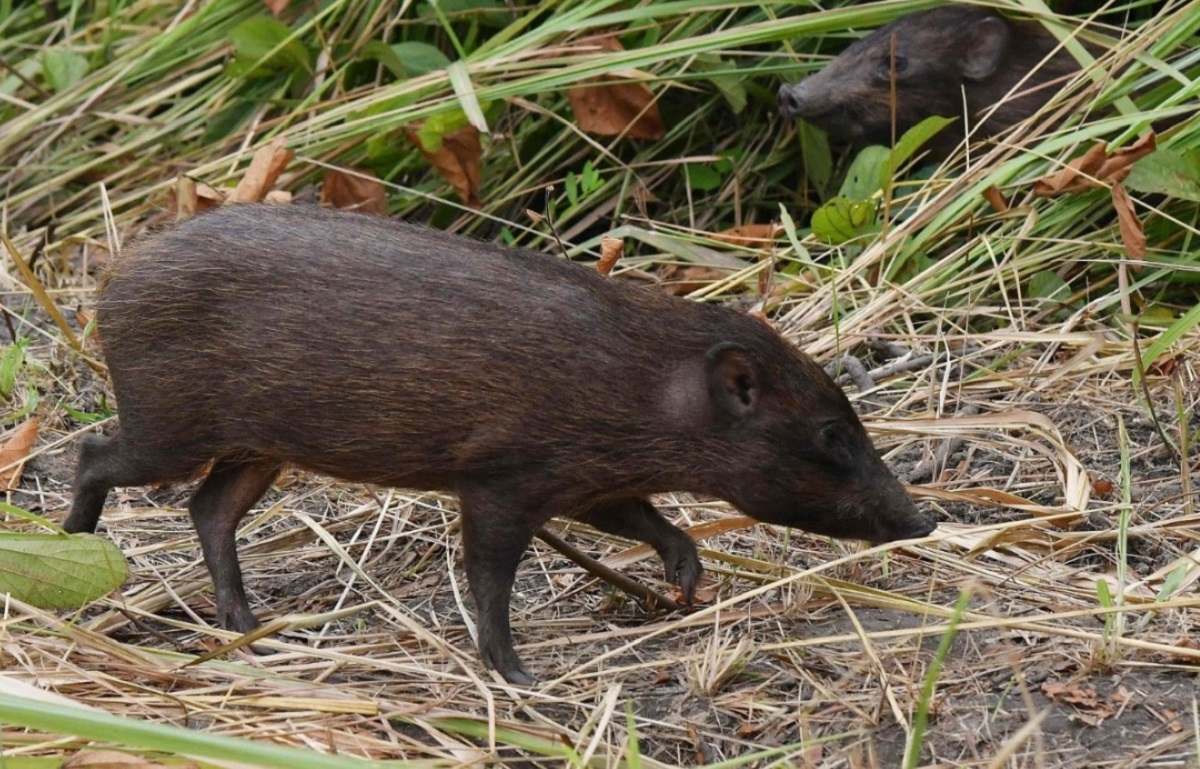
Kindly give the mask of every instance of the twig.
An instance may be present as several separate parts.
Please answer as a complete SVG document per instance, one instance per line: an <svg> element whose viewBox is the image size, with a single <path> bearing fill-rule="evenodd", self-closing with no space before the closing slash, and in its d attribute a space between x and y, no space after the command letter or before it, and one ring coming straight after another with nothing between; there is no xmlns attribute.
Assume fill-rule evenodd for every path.
<svg viewBox="0 0 1200 769"><path fill-rule="evenodd" d="M593 575L615 586L624 592L640 601L647 610L664 609L671 611L678 611L686 608L667 596L657 593L638 582L610 568L577 550L560 538L543 528L536 534L539 538L561 554Z"/></svg>

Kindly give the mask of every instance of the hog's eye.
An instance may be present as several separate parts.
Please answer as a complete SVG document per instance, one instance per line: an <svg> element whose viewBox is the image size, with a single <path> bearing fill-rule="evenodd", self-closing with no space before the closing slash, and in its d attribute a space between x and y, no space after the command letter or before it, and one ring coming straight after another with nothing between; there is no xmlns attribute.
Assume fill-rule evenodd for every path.
<svg viewBox="0 0 1200 769"><path fill-rule="evenodd" d="M818 437L820 453L826 464L839 467L843 467L849 465L851 461L847 439L843 427L834 421L819 428Z"/></svg>
<svg viewBox="0 0 1200 769"><path fill-rule="evenodd" d="M891 79L893 70L898 78L908 70L908 62L907 57L897 52L893 58L889 52L879 60L877 70L877 76L882 80L886 81Z"/></svg>

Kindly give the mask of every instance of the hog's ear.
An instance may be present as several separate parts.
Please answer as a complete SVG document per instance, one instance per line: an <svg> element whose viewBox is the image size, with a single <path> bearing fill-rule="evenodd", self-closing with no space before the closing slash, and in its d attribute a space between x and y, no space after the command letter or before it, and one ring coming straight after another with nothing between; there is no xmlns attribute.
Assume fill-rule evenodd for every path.
<svg viewBox="0 0 1200 769"><path fill-rule="evenodd" d="M975 24L969 37L962 74L967 80L978 81L991 76L1000 66L1008 47L1009 37L1009 28L1005 21L996 17L988 17Z"/></svg>
<svg viewBox="0 0 1200 769"><path fill-rule="evenodd" d="M728 342L715 345L706 354L706 368L709 394L718 410L735 418L742 418L754 412L761 397L761 379L759 368L746 349L738 344Z"/></svg>

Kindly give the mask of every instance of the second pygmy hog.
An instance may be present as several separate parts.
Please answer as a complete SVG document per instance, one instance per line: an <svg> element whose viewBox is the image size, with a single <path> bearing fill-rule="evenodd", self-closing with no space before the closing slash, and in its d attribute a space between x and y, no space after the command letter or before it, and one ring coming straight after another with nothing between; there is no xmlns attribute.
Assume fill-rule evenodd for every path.
<svg viewBox="0 0 1200 769"><path fill-rule="evenodd" d="M895 79L895 129L897 137L921 120L936 115L960 118L936 137L931 147L936 154L945 155L964 138L963 113L976 139L995 135L1035 113L1078 69L1077 62L1040 23L1010 20L987 8L952 5L903 16L851 45L819 72L796 84L784 84L777 95L780 112L787 117L802 118L826 131L833 140L856 145L891 144L893 110L891 80Z"/></svg>

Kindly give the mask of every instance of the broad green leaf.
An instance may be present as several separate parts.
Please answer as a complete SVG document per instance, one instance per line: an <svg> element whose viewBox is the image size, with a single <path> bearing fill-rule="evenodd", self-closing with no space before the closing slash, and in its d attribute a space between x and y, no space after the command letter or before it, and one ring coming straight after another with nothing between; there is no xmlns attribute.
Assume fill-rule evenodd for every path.
<svg viewBox="0 0 1200 769"><path fill-rule="evenodd" d="M1069 294L1069 287L1065 281L1054 272L1047 270L1036 272L1030 279L1028 286L1028 292L1033 297L1044 299L1065 299Z"/></svg>
<svg viewBox="0 0 1200 769"><path fill-rule="evenodd" d="M889 162L880 169L879 184L879 189L885 189L891 178L892 171L899 168L929 140L956 119L937 116L930 116L915 125L903 134L890 153Z"/></svg>
<svg viewBox="0 0 1200 769"><path fill-rule="evenodd" d="M689 187L693 189L706 192L717 189L720 185L722 180L720 174L712 168L706 165L690 164L685 166Z"/></svg>
<svg viewBox="0 0 1200 769"><path fill-rule="evenodd" d="M695 57L693 65L697 71L709 73L708 78L722 95L734 113L739 114L743 111L747 103L747 95L744 85L744 79L736 71L736 65L723 59L715 54L702 54Z"/></svg>
<svg viewBox="0 0 1200 769"><path fill-rule="evenodd" d="M288 26L269 16L257 16L246 20L230 31L229 35L236 57L230 69L235 76L246 77L271 73L303 71L310 74L314 67L313 54L298 40L293 38L293 32Z"/></svg>
<svg viewBox="0 0 1200 769"><path fill-rule="evenodd" d="M829 197L833 169L833 159L826 133L806 121L799 121L797 126L804 169L810 181L816 189L821 201Z"/></svg>
<svg viewBox="0 0 1200 769"><path fill-rule="evenodd" d="M404 79L407 75L406 69L399 55L395 52L394 48L379 40L371 40L361 49L361 55L364 60L373 60L382 64L396 79Z"/></svg>
<svg viewBox="0 0 1200 769"><path fill-rule="evenodd" d="M834 245L838 245L870 233L876 229L876 216L877 206L875 200L852 200L846 197L838 196L822 206L814 213L811 224L814 235L824 242Z"/></svg>
<svg viewBox="0 0 1200 769"><path fill-rule="evenodd" d="M60 535L0 533L0 593L9 593L20 600L45 609L72 609L80 607L120 586L126 578L128 570L120 550L109 540L93 535Z"/></svg>
<svg viewBox="0 0 1200 769"><path fill-rule="evenodd" d="M1179 150L1175 149L1165 149L1146 156L1135 163L1131 172L1124 184L1130 189L1138 192L1160 194L1179 199L1200 202L1200 149Z"/></svg>
<svg viewBox="0 0 1200 769"><path fill-rule="evenodd" d="M42 52L42 67L45 80L52 90L59 93L68 89L77 83L87 74L89 67L87 59L81 55L72 52L50 49Z"/></svg>
<svg viewBox="0 0 1200 769"><path fill-rule="evenodd" d="M415 41L392 44L391 49L403 67L403 73L397 77L413 77L439 70L447 69L451 63L450 59L437 48L427 43Z"/></svg>
<svg viewBox="0 0 1200 769"><path fill-rule="evenodd" d="M882 189L879 180L888 167L890 150L885 147L872 145L863 148L854 159L839 192L839 196L855 201L865 201Z"/></svg>
<svg viewBox="0 0 1200 769"><path fill-rule="evenodd" d="M437 152L441 147L443 138L446 134L462 128L469 124L466 114L461 110L452 110L432 115L424 121L416 133L423 149L428 152Z"/></svg>
<svg viewBox="0 0 1200 769"><path fill-rule="evenodd" d="M14 68L15 72L4 78L0 79L0 94L7 95L15 94L27 81L32 80L42 71L43 65L37 57L30 57L17 62Z"/></svg>

